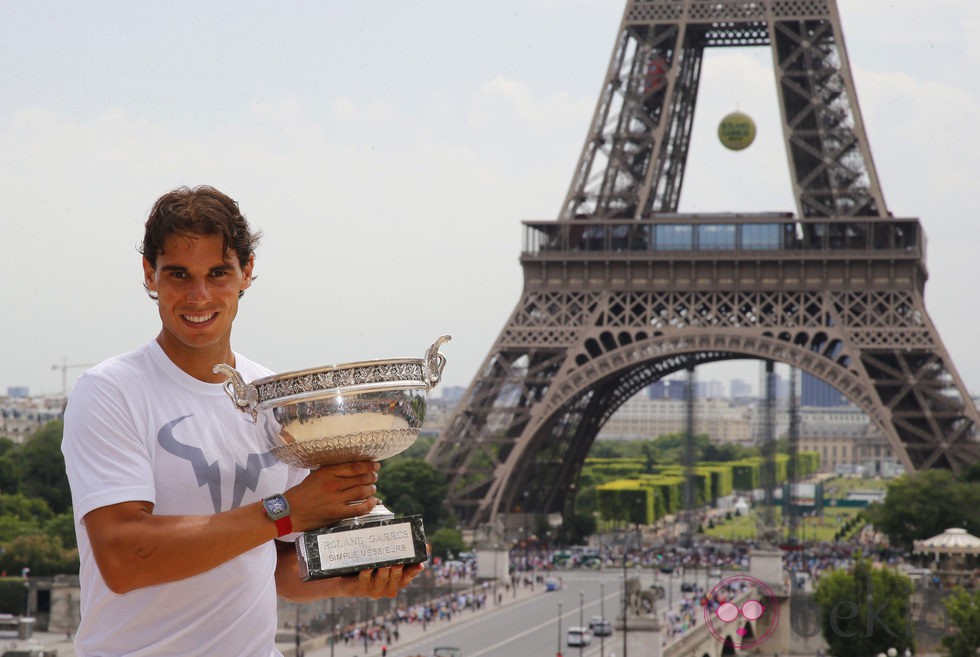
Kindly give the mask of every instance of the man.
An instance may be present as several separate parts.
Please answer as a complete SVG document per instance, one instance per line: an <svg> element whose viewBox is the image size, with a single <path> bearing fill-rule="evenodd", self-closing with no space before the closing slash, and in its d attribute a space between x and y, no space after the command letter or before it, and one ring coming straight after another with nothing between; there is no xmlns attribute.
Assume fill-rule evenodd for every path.
<svg viewBox="0 0 980 657"><path fill-rule="evenodd" d="M105 361L85 373L76 384L66 409L63 449L72 492L81 566L81 621L74 644L78 656L218 655L267 657L279 655L275 645L277 595L299 602L334 596L392 597L422 570L422 565L367 570L356 576L301 582L294 547L288 536L368 512L374 507L378 463L362 462L320 468L312 472L287 466L269 455L266 428L240 412L224 392L223 376L212 373L214 364L229 363L250 381L273 373L231 350L231 333L240 298L252 283L257 233L253 233L235 201L211 187L180 188L161 197L150 212L142 245L144 286L158 305L162 328L156 338L135 351Z"/></svg>

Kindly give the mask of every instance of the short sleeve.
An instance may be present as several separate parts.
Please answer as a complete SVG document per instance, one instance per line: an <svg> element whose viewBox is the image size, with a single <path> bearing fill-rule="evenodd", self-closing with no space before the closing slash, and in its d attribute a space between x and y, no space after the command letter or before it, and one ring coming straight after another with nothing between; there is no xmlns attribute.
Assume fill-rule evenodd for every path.
<svg viewBox="0 0 980 657"><path fill-rule="evenodd" d="M85 373L75 384L65 412L65 422L62 446L76 517L80 519L94 509L126 501L145 501L155 503L154 478L150 452L145 439L145 432L137 424L127 396L112 379L92 373Z"/></svg>

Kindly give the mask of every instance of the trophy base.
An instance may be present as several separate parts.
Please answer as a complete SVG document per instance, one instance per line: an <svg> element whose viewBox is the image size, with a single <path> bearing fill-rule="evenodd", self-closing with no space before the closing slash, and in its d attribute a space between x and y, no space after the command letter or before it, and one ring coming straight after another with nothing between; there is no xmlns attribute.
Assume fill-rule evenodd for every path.
<svg viewBox="0 0 980 657"><path fill-rule="evenodd" d="M363 522L349 522L303 533L297 538L296 545L301 581L307 581L354 574L364 570L397 565L420 564L428 559L422 519L420 514L398 518L389 517L378 520L368 519Z"/></svg>

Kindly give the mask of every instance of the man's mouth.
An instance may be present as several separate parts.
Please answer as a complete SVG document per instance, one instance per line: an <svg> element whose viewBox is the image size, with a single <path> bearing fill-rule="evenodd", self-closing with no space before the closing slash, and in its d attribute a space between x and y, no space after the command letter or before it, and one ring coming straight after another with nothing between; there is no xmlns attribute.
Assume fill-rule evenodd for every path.
<svg viewBox="0 0 980 657"><path fill-rule="evenodd" d="M209 321L215 317L217 313L211 312L213 313L192 315L188 314L182 315L183 319L188 322L192 324L203 324Z"/></svg>

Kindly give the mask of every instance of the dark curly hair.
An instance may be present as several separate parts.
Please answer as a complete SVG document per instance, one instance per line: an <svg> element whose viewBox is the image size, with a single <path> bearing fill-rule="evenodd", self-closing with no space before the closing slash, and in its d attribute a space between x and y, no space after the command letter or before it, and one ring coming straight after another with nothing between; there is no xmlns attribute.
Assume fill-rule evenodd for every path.
<svg viewBox="0 0 980 657"><path fill-rule="evenodd" d="M221 237L226 251L234 251L241 267L245 267L253 255L261 236L260 231L253 232L235 200L213 187L203 185L193 188L183 186L165 194L156 201L146 221L143 241L138 250L155 269L158 255L164 252L165 239L172 235L192 236L197 235L211 236L216 235ZM148 295L155 300L154 294L147 289Z"/></svg>

